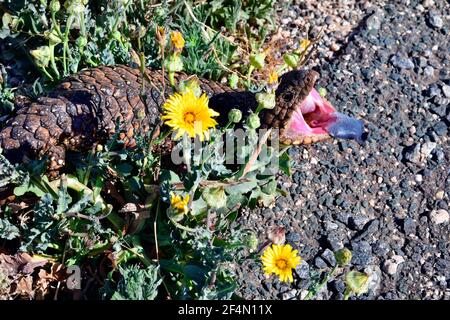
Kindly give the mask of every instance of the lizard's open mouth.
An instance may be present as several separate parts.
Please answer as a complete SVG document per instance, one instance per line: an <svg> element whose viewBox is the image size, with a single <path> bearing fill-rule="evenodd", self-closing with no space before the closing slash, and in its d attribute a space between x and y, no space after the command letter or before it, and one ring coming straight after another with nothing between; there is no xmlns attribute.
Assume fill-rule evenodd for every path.
<svg viewBox="0 0 450 320"><path fill-rule="evenodd" d="M307 96L292 114L291 118L284 132L284 136L294 144L306 144L323 140L331 136L337 138L354 139L360 143L364 143L365 137L363 122L340 113L336 111L334 107L313 88Z"/></svg>

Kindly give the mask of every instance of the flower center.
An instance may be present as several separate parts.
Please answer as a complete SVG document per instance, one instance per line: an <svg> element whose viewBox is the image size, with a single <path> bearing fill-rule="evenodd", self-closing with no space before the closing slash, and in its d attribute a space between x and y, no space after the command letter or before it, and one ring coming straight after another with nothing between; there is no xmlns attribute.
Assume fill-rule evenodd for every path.
<svg viewBox="0 0 450 320"><path fill-rule="evenodd" d="M195 115L191 112L187 112L185 115L185 119L184 117L185 122L190 123L188 124L192 124L193 123L195 119Z"/></svg>
<svg viewBox="0 0 450 320"><path fill-rule="evenodd" d="M276 262L276 264L278 268L283 270L286 269L287 265L287 261L284 259L278 259Z"/></svg>

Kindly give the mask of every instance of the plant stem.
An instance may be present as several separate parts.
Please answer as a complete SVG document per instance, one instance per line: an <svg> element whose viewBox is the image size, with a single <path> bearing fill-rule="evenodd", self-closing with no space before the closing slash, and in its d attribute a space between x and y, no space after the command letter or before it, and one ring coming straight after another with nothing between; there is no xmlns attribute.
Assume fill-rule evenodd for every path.
<svg viewBox="0 0 450 320"><path fill-rule="evenodd" d="M93 155L94 154L90 153L88 155L88 166L87 166L85 174L83 178L83 184L87 185L89 181L91 171L93 167Z"/></svg>
<svg viewBox="0 0 450 320"><path fill-rule="evenodd" d="M56 65L54 53L54 50L55 46L53 45L50 46L51 50L51 54L50 61L53 72L56 74L57 78L60 78L60 74Z"/></svg>
<svg viewBox="0 0 450 320"><path fill-rule="evenodd" d="M69 15L69 16L66 23L66 29L64 34L63 45L63 62L64 72L64 76L66 76L68 75L68 71L67 56L70 55L68 41L69 43L69 38L70 28L72 24L74 18L73 15Z"/></svg>
<svg viewBox="0 0 450 320"><path fill-rule="evenodd" d="M191 233L195 233L197 230L184 226L177 222L173 220L170 221L178 228Z"/></svg>
<svg viewBox="0 0 450 320"><path fill-rule="evenodd" d="M108 215L105 216L117 230L122 230L125 224L122 218L116 213L112 211L112 207L110 204L106 204L103 199L100 195L94 199L94 192L89 188L85 185L78 181L79 180L69 174L67 177L67 188L74 190L78 192L82 192L86 195L90 195L91 199L89 200L94 204L100 204L103 213ZM52 184L59 184L59 180L54 180L56 181L52 181Z"/></svg>
<svg viewBox="0 0 450 320"><path fill-rule="evenodd" d="M41 70L52 82L54 79L48 72L44 66Z"/></svg>
<svg viewBox="0 0 450 320"><path fill-rule="evenodd" d="M250 88L251 82L251 74L253 73L254 69L255 68L251 65L250 65L247 75L247 88Z"/></svg>
<svg viewBox="0 0 450 320"><path fill-rule="evenodd" d="M175 73L173 72L169 72L168 74L170 83L173 88L175 88L175 79L174 77Z"/></svg>
<svg viewBox="0 0 450 320"><path fill-rule="evenodd" d="M343 300L348 300L352 292L347 288L344 293Z"/></svg>
<svg viewBox="0 0 450 320"><path fill-rule="evenodd" d="M153 262L149 259L145 253L139 238L136 234L136 236L133 236L132 239L133 248L129 249L132 252L137 256L146 267L153 265Z"/></svg>

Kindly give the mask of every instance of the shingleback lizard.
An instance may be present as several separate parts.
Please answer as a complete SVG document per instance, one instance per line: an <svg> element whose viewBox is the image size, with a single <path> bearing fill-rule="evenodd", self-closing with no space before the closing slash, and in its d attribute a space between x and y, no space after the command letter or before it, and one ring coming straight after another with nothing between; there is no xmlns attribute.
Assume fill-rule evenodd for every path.
<svg viewBox="0 0 450 320"><path fill-rule="evenodd" d="M161 72L147 69L144 77L140 70L125 66L105 66L86 70L65 79L47 95L34 101L17 102L17 113L8 120L5 126L0 132L0 145L6 158L15 163L47 155L50 161L49 170L58 170L65 166L65 150L83 151L91 147L96 143L105 141L114 134L119 120L121 137L130 147L135 143L134 136L161 126L160 114L162 105L167 97L173 93L166 78L163 95L163 76ZM330 137L356 139L359 143L363 141L364 131L362 121L351 118L337 112L328 101L322 98L314 88L319 73L311 70L297 70L288 72L282 76L276 92L276 105L274 109L261 111L260 116L262 127L280 128L280 142L287 144L307 144L324 140ZM200 87L209 97L209 107L220 113L219 124L226 123L228 112L233 108L238 108L245 114L257 107L256 94L248 91L237 91L219 83L199 78ZM178 80L185 79L186 75L180 74Z"/></svg>

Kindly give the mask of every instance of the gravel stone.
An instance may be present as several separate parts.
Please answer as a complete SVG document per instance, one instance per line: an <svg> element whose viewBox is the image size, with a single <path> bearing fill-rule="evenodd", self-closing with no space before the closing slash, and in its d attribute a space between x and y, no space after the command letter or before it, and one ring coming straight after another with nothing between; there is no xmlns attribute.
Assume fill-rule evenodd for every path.
<svg viewBox="0 0 450 320"><path fill-rule="evenodd" d="M310 268L307 262L303 260L302 260L300 264L297 266L296 271L300 279L309 279L310 277Z"/></svg>
<svg viewBox="0 0 450 320"><path fill-rule="evenodd" d="M356 230L362 230L366 224L369 220L369 218L365 216L353 216L355 217L350 217L349 222L351 227L355 229Z"/></svg>
<svg viewBox="0 0 450 320"><path fill-rule="evenodd" d="M444 23L443 19L442 18L439 14L435 12L431 12L429 16L429 23L434 27L439 29L443 27Z"/></svg>
<svg viewBox="0 0 450 320"><path fill-rule="evenodd" d="M376 12L371 15L371 16L367 18L366 23L366 27L369 31L372 30L379 30L381 26L382 21L384 16L384 12L381 10L376 10Z"/></svg>
<svg viewBox="0 0 450 320"><path fill-rule="evenodd" d="M434 76L435 69L431 66L426 66L424 69L424 74L425 76L430 78Z"/></svg>
<svg viewBox="0 0 450 320"><path fill-rule="evenodd" d="M402 256L398 255L394 255L391 259L386 260L383 266L383 271L390 275L395 275L397 272L398 266L402 263L404 262L404 258Z"/></svg>
<svg viewBox="0 0 450 320"><path fill-rule="evenodd" d="M320 257L316 257L315 261L314 262L315 267L317 267L319 269L326 269L328 267L325 261Z"/></svg>
<svg viewBox="0 0 450 320"><path fill-rule="evenodd" d="M403 230L406 235L415 234L416 230L416 223L413 219L408 217L408 218L405 219L403 223Z"/></svg>
<svg viewBox="0 0 450 320"><path fill-rule="evenodd" d="M442 87L442 91L446 98L450 98L450 86L448 85L443 85Z"/></svg>
<svg viewBox="0 0 450 320"><path fill-rule="evenodd" d="M393 65L402 69L413 69L414 67L415 66L413 61L409 58L399 53L397 53L391 58L391 62Z"/></svg>
<svg viewBox="0 0 450 320"><path fill-rule="evenodd" d="M334 254L331 250L327 248L322 254L321 257L326 263L332 267L334 267L336 264L336 260Z"/></svg>
<svg viewBox="0 0 450 320"><path fill-rule="evenodd" d="M446 210L442 209L438 209L440 210L435 210L431 211L429 215L430 217L431 222L432 222L435 224L439 224L448 223L449 221L449 214Z"/></svg>
<svg viewBox="0 0 450 320"><path fill-rule="evenodd" d="M360 241L362 242L354 243L352 246L352 263L356 265L364 267L368 265L372 262L373 258L372 253L372 249L370 245L367 241Z"/></svg>
<svg viewBox="0 0 450 320"><path fill-rule="evenodd" d="M297 290L295 289L291 289L293 290L290 290L282 294L282 300L289 300L294 299L297 294Z"/></svg>

